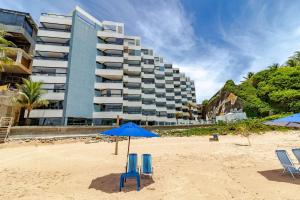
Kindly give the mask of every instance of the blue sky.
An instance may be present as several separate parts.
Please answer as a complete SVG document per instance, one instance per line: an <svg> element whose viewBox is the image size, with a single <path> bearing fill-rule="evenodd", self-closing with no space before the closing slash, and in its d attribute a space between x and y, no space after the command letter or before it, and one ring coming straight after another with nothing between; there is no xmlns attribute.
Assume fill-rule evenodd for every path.
<svg viewBox="0 0 300 200"><path fill-rule="evenodd" d="M28 12L38 21L41 12L49 12L69 14L77 4L100 20L116 21L125 23L125 32L129 35L140 35L142 39L142 46L154 48L156 53L165 57L165 60L172 62L174 66L178 67L196 81L197 98L198 102L211 97L223 85L226 80L231 79L238 83L248 71L256 72L274 63L283 63L295 51L300 50L300 1L294 0L184 0L148 0L102 0L70 0L66 1L54 0L0 0L0 7Z"/></svg>

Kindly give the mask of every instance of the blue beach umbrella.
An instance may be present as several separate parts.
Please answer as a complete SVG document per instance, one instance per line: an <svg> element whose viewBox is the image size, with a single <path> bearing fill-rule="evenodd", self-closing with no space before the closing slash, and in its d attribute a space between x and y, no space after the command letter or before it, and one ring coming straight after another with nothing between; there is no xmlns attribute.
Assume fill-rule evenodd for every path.
<svg viewBox="0 0 300 200"><path fill-rule="evenodd" d="M130 122L125 124L124 124L119 127L115 128L102 132L100 133L102 134L111 136L122 137L129 137L128 143L127 160L128 162L128 158L130 146L130 138L133 137L159 137L159 135L151 132L142 128L134 123ZM126 165L126 171L127 169L127 163Z"/></svg>
<svg viewBox="0 0 300 200"><path fill-rule="evenodd" d="M281 126L296 127L300 127L300 113L296 114L294 114L287 117L285 117L269 121L268 121L263 124L270 125Z"/></svg>

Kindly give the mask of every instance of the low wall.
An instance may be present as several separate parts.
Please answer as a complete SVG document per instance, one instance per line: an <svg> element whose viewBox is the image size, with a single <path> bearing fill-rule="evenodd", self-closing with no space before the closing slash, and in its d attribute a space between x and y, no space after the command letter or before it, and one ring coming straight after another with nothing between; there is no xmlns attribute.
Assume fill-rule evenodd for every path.
<svg viewBox="0 0 300 200"><path fill-rule="evenodd" d="M113 128L115 127L113 126L15 126L11 128L10 136L20 136L24 135L28 136L33 135L66 135L87 134L96 134L103 131ZM158 129L160 130L181 129L186 129L195 127L199 127L210 126L208 125L180 125L176 126L144 126L145 129L154 131Z"/></svg>

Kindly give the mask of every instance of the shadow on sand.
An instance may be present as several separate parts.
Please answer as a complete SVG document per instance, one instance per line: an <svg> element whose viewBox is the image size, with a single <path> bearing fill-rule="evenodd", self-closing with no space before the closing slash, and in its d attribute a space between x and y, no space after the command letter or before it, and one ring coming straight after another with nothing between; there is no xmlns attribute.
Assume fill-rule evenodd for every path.
<svg viewBox="0 0 300 200"><path fill-rule="evenodd" d="M293 179L291 175L288 173L282 174L283 169L276 169L276 170L258 171L258 173L265 177L267 179L271 181L279 182L283 182L293 184L300 185L300 177L299 175L295 175L295 179Z"/></svg>
<svg viewBox="0 0 300 200"><path fill-rule="evenodd" d="M102 191L106 193L115 193L119 192L119 184L121 173L114 173L107 175L93 179L89 187L89 189L94 189ZM125 187L121 190L124 192L136 191L136 180L134 179L128 179L125 184ZM144 189L143 188L148 186L154 183L152 177L142 177L141 175L141 185L140 190Z"/></svg>

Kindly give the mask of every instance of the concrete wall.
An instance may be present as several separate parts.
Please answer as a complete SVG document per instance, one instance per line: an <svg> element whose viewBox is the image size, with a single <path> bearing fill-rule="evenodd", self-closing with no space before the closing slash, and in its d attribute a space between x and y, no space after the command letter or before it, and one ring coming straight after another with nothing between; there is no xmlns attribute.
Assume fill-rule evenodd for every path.
<svg viewBox="0 0 300 200"><path fill-rule="evenodd" d="M113 126L16 126L11 128L11 131L10 136L24 136L24 135L28 136L33 135L31 136L38 135L58 135L65 136L75 134L96 134L101 132L102 131L107 130L113 128ZM202 127L209 126L211 125L181 125L179 126L145 126L143 127L150 131L161 130L181 129L185 129L197 127Z"/></svg>

